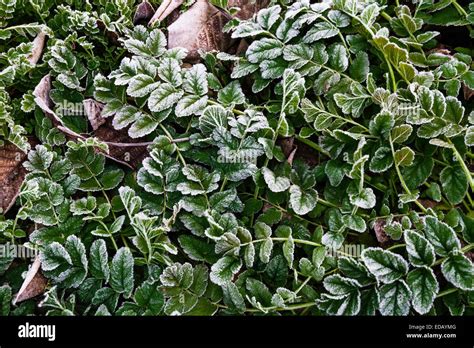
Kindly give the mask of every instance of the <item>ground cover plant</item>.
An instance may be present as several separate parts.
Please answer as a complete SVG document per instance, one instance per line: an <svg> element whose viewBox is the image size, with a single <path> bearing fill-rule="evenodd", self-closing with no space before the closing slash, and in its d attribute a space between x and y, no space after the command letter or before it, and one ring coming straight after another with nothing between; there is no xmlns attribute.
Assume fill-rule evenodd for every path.
<svg viewBox="0 0 474 348"><path fill-rule="evenodd" d="M218 1L52 0L0 0L0 82L1 162L0 281L0 315L471 315L474 311L474 101L474 3L458 0L398 0L268 1L222 0Z"/></svg>

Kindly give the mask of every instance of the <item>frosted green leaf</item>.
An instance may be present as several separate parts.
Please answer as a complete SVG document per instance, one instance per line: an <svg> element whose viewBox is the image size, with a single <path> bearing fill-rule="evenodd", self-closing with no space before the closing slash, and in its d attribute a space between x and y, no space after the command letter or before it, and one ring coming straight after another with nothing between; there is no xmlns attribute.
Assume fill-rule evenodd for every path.
<svg viewBox="0 0 474 348"><path fill-rule="evenodd" d="M134 286L134 260L130 249L126 247L121 247L123 248L119 249L113 258L110 269L110 285L115 291L119 293L123 293L126 298L130 297L132 293Z"/></svg>
<svg viewBox="0 0 474 348"><path fill-rule="evenodd" d="M195 64L191 69L186 70L184 80L183 87L186 92L200 96L205 95L208 91L207 72L205 66L202 64Z"/></svg>
<svg viewBox="0 0 474 348"><path fill-rule="evenodd" d="M180 99L175 108L175 112L177 117L182 117L189 116L194 114L198 115L203 111L207 104L208 100L208 96L206 95L201 97L197 95L184 96L184 97Z"/></svg>
<svg viewBox="0 0 474 348"><path fill-rule="evenodd" d="M391 283L404 276L408 270L408 264L401 256L390 251L384 250L380 248L367 248L362 252L361 257L365 265L368 269L377 279L379 281L383 283Z"/></svg>
<svg viewBox="0 0 474 348"><path fill-rule="evenodd" d="M338 316L343 315L352 316L357 315L360 310L361 303L361 299L359 290L356 290L351 293L347 295L336 295L322 294L320 299L316 300L319 309L323 311L329 315L336 315Z"/></svg>
<svg viewBox="0 0 474 348"><path fill-rule="evenodd" d="M379 309L380 313L384 316L404 316L408 315L410 309L411 291L407 285L403 280L398 280L390 284L383 285L380 289L380 298Z"/></svg>
<svg viewBox="0 0 474 348"><path fill-rule="evenodd" d="M360 192L356 194L350 194L349 196L350 202L356 206L361 208L364 209L370 209L374 207L376 203L376 197L372 189L370 188L362 188L364 189Z"/></svg>
<svg viewBox="0 0 474 348"><path fill-rule="evenodd" d="M292 185L289 190L290 194L290 205L297 215L304 215L308 213L314 209L316 205L318 196L316 191L313 189L302 190L298 185Z"/></svg>
<svg viewBox="0 0 474 348"><path fill-rule="evenodd" d="M101 239L97 239L91 246L90 251L90 272L92 276L98 279L104 279L107 283L110 275L108 261L108 254L106 246L105 241Z"/></svg>
<svg viewBox="0 0 474 348"><path fill-rule="evenodd" d="M405 167L410 166L413 164L414 158L415 155L413 150L408 147L403 147L403 148L396 151L394 155L394 159L398 166L403 166Z"/></svg>
<svg viewBox="0 0 474 348"><path fill-rule="evenodd" d="M375 3L371 3L370 5L366 6L360 15L360 20L368 27L372 27L380 13L380 9L379 5Z"/></svg>
<svg viewBox="0 0 474 348"><path fill-rule="evenodd" d="M280 17L281 7L278 5L276 5L271 7L260 10L257 15L257 23L262 27L267 30L271 28L279 18Z"/></svg>
<svg viewBox="0 0 474 348"><path fill-rule="evenodd" d="M171 107L180 100L184 93L180 90L175 88L171 84L163 83L156 89L152 92L148 100L148 106L151 111L155 112L159 112L167 109Z"/></svg>
<svg viewBox="0 0 474 348"><path fill-rule="evenodd" d="M345 295L358 290L361 285L355 280L350 278L346 278L339 275L330 275L324 279L323 284L325 289L333 295Z"/></svg>
<svg viewBox="0 0 474 348"><path fill-rule="evenodd" d="M435 253L443 257L448 255L451 251L459 250L461 246L460 242L454 231L450 226L445 223L440 221L436 218L432 216L426 216L424 222L424 230L427 240L433 245Z"/></svg>
<svg viewBox="0 0 474 348"><path fill-rule="evenodd" d="M212 265L211 269L210 278L212 282L218 285L223 286L232 281L233 276L239 271L242 265L241 259L228 256L225 256L220 259L214 264Z"/></svg>
<svg viewBox="0 0 474 348"><path fill-rule="evenodd" d="M372 157L369 164L369 168L372 172L376 173L380 173L384 172L390 168L393 164L393 157L390 148L386 147L379 147L376 151L374 155Z"/></svg>
<svg viewBox="0 0 474 348"><path fill-rule="evenodd" d="M460 289L465 290L474 290L474 266L472 262L464 255L460 253L456 252L451 255L442 263L441 268L442 273L447 280L455 286Z"/></svg>
<svg viewBox="0 0 474 348"><path fill-rule="evenodd" d="M131 79L128 86L127 90L127 94L132 97L144 97L148 95L159 86L159 83L156 83L152 77L142 74L138 74Z"/></svg>
<svg viewBox="0 0 474 348"><path fill-rule="evenodd" d="M440 180L444 193L448 199L452 204L459 204L464 198L467 192L468 188L468 179L465 174L460 165L455 165L453 166L448 166L443 169L440 174Z"/></svg>
<svg viewBox="0 0 474 348"><path fill-rule="evenodd" d="M288 178L284 177L277 177L271 170L266 167L262 168L262 173L265 181L268 186L269 189L273 192L282 192L287 190L290 186L290 181Z"/></svg>
<svg viewBox="0 0 474 348"><path fill-rule="evenodd" d="M305 35L302 40L305 43L309 44L323 39L327 39L337 35L339 33L339 29L332 24L327 22L322 21L315 24Z"/></svg>
<svg viewBox="0 0 474 348"><path fill-rule="evenodd" d="M404 237L409 260L411 264L421 267L422 266L430 266L434 263L435 259L435 255L433 247L421 234L408 230L404 232Z"/></svg>
<svg viewBox="0 0 474 348"><path fill-rule="evenodd" d="M268 38L263 38L252 43L247 50L246 55L249 62L254 63L259 63L263 61L263 60L272 59L276 58L282 54L283 44L279 41L274 39Z"/></svg>
<svg viewBox="0 0 474 348"><path fill-rule="evenodd" d="M234 105L239 105L245 103L245 96L240 85L239 81L233 81L218 92L218 101L222 104L227 106Z"/></svg>
<svg viewBox="0 0 474 348"><path fill-rule="evenodd" d="M434 274L432 269L427 267L421 267L409 272L407 276L407 283L412 292L412 307L420 314L425 314L429 312L439 291L439 285Z"/></svg>

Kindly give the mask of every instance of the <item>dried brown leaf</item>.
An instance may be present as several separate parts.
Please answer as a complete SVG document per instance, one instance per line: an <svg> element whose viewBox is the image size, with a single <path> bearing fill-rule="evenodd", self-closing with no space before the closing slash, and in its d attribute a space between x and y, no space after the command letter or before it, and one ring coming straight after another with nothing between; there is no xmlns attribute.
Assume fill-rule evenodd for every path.
<svg viewBox="0 0 474 348"><path fill-rule="evenodd" d="M233 44L229 34L223 32L223 27L231 18L228 14L218 9L206 0L197 0L195 4L192 6L173 23L168 28L168 48L183 47L188 50L188 55L187 60L194 63L200 59L199 51L201 50L206 52L215 50L222 51L226 51Z"/></svg>
<svg viewBox="0 0 474 348"><path fill-rule="evenodd" d="M24 281L19 291L15 297L13 304L27 300L42 294L44 293L48 282L46 278L42 274L40 269L41 261L38 255L28 271Z"/></svg>
<svg viewBox="0 0 474 348"><path fill-rule="evenodd" d="M153 16L154 12L155 12L153 7L147 0L143 0L138 6L134 15L133 21L134 25L145 24L150 21L150 20Z"/></svg>

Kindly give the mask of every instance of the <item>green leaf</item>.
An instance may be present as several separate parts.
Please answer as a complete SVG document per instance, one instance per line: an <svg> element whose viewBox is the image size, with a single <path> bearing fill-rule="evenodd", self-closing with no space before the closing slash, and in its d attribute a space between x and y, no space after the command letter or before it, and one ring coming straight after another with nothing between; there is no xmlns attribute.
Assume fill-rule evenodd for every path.
<svg viewBox="0 0 474 348"><path fill-rule="evenodd" d="M110 285L115 291L119 293L123 293L126 298L130 297L132 293L134 286L134 262L132 254L129 248L123 247L119 249L113 258L110 269Z"/></svg>
<svg viewBox="0 0 474 348"><path fill-rule="evenodd" d="M387 284L392 283L404 276L408 271L408 264L401 256L390 251L384 250L380 248L374 248L366 248L362 253L361 257L365 265L368 269L377 279L377 280Z"/></svg>
<svg viewBox="0 0 474 348"><path fill-rule="evenodd" d="M265 60L270 59L274 59L281 55L282 53L283 46L281 42L277 40L269 38L264 38L253 42L248 48L246 54L248 60L252 63L259 63Z"/></svg>
<svg viewBox="0 0 474 348"><path fill-rule="evenodd" d="M4 285L0 287L0 316L8 316L10 313L10 304L12 300L12 290L10 286L8 285Z"/></svg>
<svg viewBox="0 0 474 348"><path fill-rule="evenodd" d="M369 164L369 168L372 172L377 173L381 173L387 171L393 164L393 158L392 153L390 148L386 147L379 147L376 151L374 155L373 155Z"/></svg>
<svg viewBox="0 0 474 348"><path fill-rule="evenodd" d="M287 190L290 186L290 181L289 179L285 177L277 176L271 170L266 167L263 167L262 170L263 177L269 189L273 192L282 192Z"/></svg>
<svg viewBox="0 0 474 348"><path fill-rule="evenodd" d="M468 180L462 169L460 165L458 165L445 167L440 174L440 180L444 193L448 199L452 204L459 204L464 198L467 192L468 188Z"/></svg>
<svg viewBox="0 0 474 348"><path fill-rule="evenodd" d="M410 302L412 295L411 291L407 284L402 280L398 280L390 284L386 284L380 287L380 298L379 309L380 313L384 316L404 316L408 315L410 308Z"/></svg>
<svg viewBox="0 0 474 348"><path fill-rule="evenodd" d="M212 282L218 285L223 286L232 281L233 276L239 271L242 266L242 262L241 259L236 258L228 256L224 256L215 263L213 265L211 268L210 278Z"/></svg>
<svg viewBox="0 0 474 348"><path fill-rule="evenodd" d="M403 167L411 166L413 163L415 155L413 150L412 150L408 147L403 147L403 148L396 151L394 155L394 159L398 166L405 166Z"/></svg>
<svg viewBox="0 0 474 348"><path fill-rule="evenodd" d="M431 216L426 216L424 222L424 229L425 235L428 241L432 244L437 255L444 257L453 251L459 250L461 246L460 242L454 231L450 226L445 223L440 221L436 218Z"/></svg>
<svg viewBox="0 0 474 348"><path fill-rule="evenodd" d="M435 260L435 255L433 247L421 234L408 230L404 234L404 235L408 256L410 263L418 267L427 266L429 267L432 266Z"/></svg>
<svg viewBox="0 0 474 348"><path fill-rule="evenodd" d="M175 88L172 84L163 83L157 88L153 91L148 99L148 106L151 111L155 112L159 112L167 109L171 107L181 99L184 93L185 92Z"/></svg>
<svg viewBox="0 0 474 348"><path fill-rule="evenodd" d="M231 106L243 104L245 101L245 96L240 85L239 81L233 81L218 92L218 101L222 104L226 106Z"/></svg>
<svg viewBox="0 0 474 348"><path fill-rule="evenodd" d="M134 299L138 306L145 310L144 315L159 315L164 305L164 299L163 295L159 290L157 285L152 283L148 281L144 281L142 285L137 288L134 294Z"/></svg>
<svg viewBox="0 0 474 348"><path fill-rule="evenodd" d="M108 262L108 254L105 242L101 239L95 241L91 246L90 251L90 269L91 275L98 279L104 279L107 283L109 278L110 272Z"/></svg>
<svg viewBox="0 0 474 348"><path fill-rule="evenodd" d="M280 16L281 8L279 5L275 5L268 8L265 8L259 11L257 15L257 23L262 27L267 30L271 28L279 18Z"/></svg>
<svg viewBox="0 0 474 348"><path fill-rule="evenodd" d="M229 307L230 309L235 311L238 313L243 313L246 308L244 299L240 293L236 285L232 282L228 282L222 286L223 294L223 298L225 305Z"/></svg>
<svg viewBox="0 0 474 348"><path fill-rule="evenodd" d="M439 291L439 285L432 269L427 267L421 267L409 272L407 276L407 283L412 292L412 307L420 314L425 314L429 312Z"/></svg>
<svg viewBox="0 0 474 348"><path fill-rule="evenodd" d="M317 192L313 189L308 189L303 191L300 187L296 185L292 185L289 190L290 194L290 205L297 215L304 215L312 211L316 206L317 201L318 197Z"/></svg>
<svg viewBox="0 0 474 348"><path fill-rule="evenodd" d="M447 280L455 286L463 290L474 290L474 266L472 262L467 257L460 253L454 253L451 255L449 255L447 259L442 263L441 268L442 273Z"/></svg>

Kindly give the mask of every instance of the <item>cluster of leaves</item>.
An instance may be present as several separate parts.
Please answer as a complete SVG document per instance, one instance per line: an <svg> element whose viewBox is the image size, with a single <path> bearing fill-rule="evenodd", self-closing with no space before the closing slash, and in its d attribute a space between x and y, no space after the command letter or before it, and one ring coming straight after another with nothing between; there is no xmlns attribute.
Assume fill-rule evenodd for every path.
<svg viewBox="0 0 474 348"><path fill-rule="evenodd" d="M188 65L184 48L167 48L166 28L132 25L135 1L23 1L0 0L0 58L0 110L3 138L29 154L23 166L27 171L13 214L0 220L0 241L40 249L41 273L49 281L40 298L11 304L13 295L20 290L29 263L0 255L0 314L95 315L188 315L243 314L380 315L473 314L474 301L474 200L474 175L473 47L458 47L448 30L454 30L465 39L473 33L474 6L464 7L455 0L405 2L337 0L312 3L308 0L274 1L247 20L232 19L225 25L233 40L246 40L249 48L239 55L226 52L202 52L202 63ZM70 116L63 107L92 98L103 106L99 119L129 141L128 147L147 145L147 156L136 169L113 161L111 146L118 145L88 134L90 119ZM31 90L47 73L52 77L51 110ZM49 36L41 62L28 60L36 47L29 37L43 33ZM14 12L19 11L45 24L23 24ZM40 144L31 146L26 136L35 136Z"/></svg>

